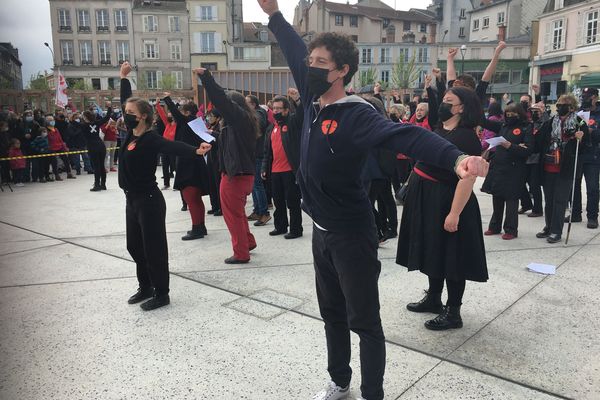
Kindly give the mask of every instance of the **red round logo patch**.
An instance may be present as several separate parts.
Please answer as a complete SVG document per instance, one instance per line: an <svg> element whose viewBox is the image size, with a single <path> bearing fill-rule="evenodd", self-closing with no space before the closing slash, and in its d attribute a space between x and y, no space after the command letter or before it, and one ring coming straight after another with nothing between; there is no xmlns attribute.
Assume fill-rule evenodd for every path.
<svg viewBox="0 0 600 400"><path fill-rule="evenodd" d="M522 131L518 128L517 128L513 130L513 134L517 136L521 134Z"/></svg>
<svg viewBox="0 0 600 400"><path fill-rule="evenodd" d="M338 126L338 125L337 121L333 120L324 120L322 123L322 133L325 135L330 135L334 133Z"/></svg>
<svg viewBox="0 0 600 400"><path fill-rule="evenodd" d="M288 129L287 125L284 125L281 129L284 133L288 131Z"/></svg>
<svg viewBox="0 0 600 400"><path fill-rule="evenodd" d="M127 151L133 151L136 147L136 142L134 142L136 141L132 142L128 145L127 149L129 150Z"/></svg>
<svg viewBox="0 0 600 400"><path fill-rule="evenodd" d="M590 126L590 127L595 125L596 123L596 121L595 120L590 118L588 122L588 126Z"/></svg>

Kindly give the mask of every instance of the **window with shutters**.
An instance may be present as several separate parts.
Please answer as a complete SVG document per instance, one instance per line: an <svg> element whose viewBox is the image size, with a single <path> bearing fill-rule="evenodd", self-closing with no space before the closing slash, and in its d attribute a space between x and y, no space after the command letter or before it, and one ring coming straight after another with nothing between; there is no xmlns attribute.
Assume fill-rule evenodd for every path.
<svg viewBox="0 0 600 400"><path fill-rule="evenodd" d="M99 52L99 56L100 64L105 65L110 65L111 63L111 54L110 41L98 41Z"/></svg>
<svg viewBox="0 0 600 400"><path fill-rule="evenodd" d="M599 10L595 10L589 12L585 14L584 21L584 44L588 45L597 43L600 41L599 34L598 26L599 22Z"/></svg>
<svg viewBox="0 0 600 400"><path fill-rule="evenodd" d="M143 58L148 59L158 59L159 57L159 53L158 42L154 40L145 40L144 42L143 53Z"/></svg>
<svg viewBox="0 0 600 400"><path fill-rule="evenodd" d="M180 17L178 16L169 16L169 32L181 32L180 19Z"/></svg>
<svg viewBox="0 0 600 400"><path fill-rule="evenodd" d="M118 10L114 10L115 26L115 30L119 32L127 32L128 28L127 11L126 9L116 9Z"/></svg>
<svg viewBox="0 0 600 400"><path fill-rule="evenodd" d="M555 51L556 50L560 50L564 48L565 40L565 35L563 27L564 27L564 19L560 19L551 22L551 50Z"/></svg>
<svg viewBox="0 0 600 400"><path fill-rule="evenodd" d="M390 24L390 20L387 18L383 18L382 22L382 26L384 29L387 28Z"/></svg>
<svg viewBox="0 0 600 400"><path fill-rule="evenodd" d="M489 23L490 25L489 21L490 21L489 17L484 17L483 20L482 25L482 29L486 29L489 28Z"/></svg>
<svg viewBox="0 0 600 400"><path fill-rule="evenodd" d="M404 21L403 24L403 31L410 31L411 29L411 22L409 21Z"/></svg>
<svg viewBox="0 0 600 400"><path fill-rule="evenodd" d="M343 22L344 20L343 15L337 14L335 16L335 25L338 26L343 26Z"/></svg>
<svg viewBox="0 0 600 400"><path fill-rule="evenodd" d="M389 82L390 78L390 71L388 70L385 70L381 71L381 81L384 82Z"/></svg>
<svg viewBox="0 0 600 400"><path fill-rule="evenodd" d="M428 49L426 48L420 48L418 49L417 58L417 62L422 63L427 63L428 61Z"/></svg>
<svg viewBox="0 0 600 400"><path fill-rule="evenodd" d="M143 16L144 32L157 32L158 30L158 20L157 16L151 15L145 15L147 16Z"/></svg>
<svg viewBox="0 0 600 400"><path fill-rule="evenodd" d="M127 41L118 41L116 42L117 48L118 63L121 64L125 61L129 60L130 56L129 55L129 42Z"/></svg>
<svg viewBox="0 0 600 400"><path fill-rule="evenodd" d="M91 32L90 18L90 14L89 10L78 10L77 12L78 26L78 31L81 32Z"/></svg>
<svg viewBox="0 0 600 400"><path fill-rule="evenodd" d="M409 49L407 48L400 48L399 51L399 60L403 61L404 62L408 62L409 58Z"/></svg>
<svg viewBox="0 0 600 400"><path fill-rule="evenodd" d="M160 82L162 79L162 72L160 71L146 71L146 85L148 89L158 89L160 86Z"/></svg>
<svg viewBox="0 0 600 400"><path fill-rule="evenodd" d="M427 24L423 23L420 23L419 26L419 32L422 33L426 33L427 31Z"/></svg>
<svg viewBox="0 0 600 400"><path fill-rule="evenodd" d="M389 63L391 62L391 58L390 53L391 55L391 49L389 48L384 48L386 47L382 48L381 47L380 58L380 62L383 63Z"/></svg>
<svg viewBox="0 0 600 400"><path fill-rule="evenodd" d="M181 41L172 41L168 44L170 44L170 55L172 60L181 60Z"/></svg>
<svg viewBox="0 0 600 400"><path fill-rule="evenodd" d="M351 27L358 27L358 16L350 16L349 18L349 22Z"/></svg>
<svg viewBox="0 0 600 400"><path fill-rule="evenodd" d="M480 23L479 19L475 19L474 21L473 19L473 31L475 31L479 30L479 21Z"/></svg>
<svg viewBox="0 0 600 400"><path fill-rule="evenodd" d="M93 61L92 46L92 42L90 41L81 41L79 42L80 48L81 65L92 65Z"/></svg>
<svg viewBox="0 0 600 400"><path fill-rule="evenodd" d="M467 9L463 8L461 9L460 10L460 14L459 19L466 19L466 10Z"/></svg>
<svg viewBox="0 0 600 400"><path fill-rule="evenodd" d="M217 16L217 7L215 6L200 6L198 7L197 8L197 18L202 21L215 21L218 19Z"/></svg>
<svg viewBox="0 0 600 400"><path fill-rule="evenodd" d="M372 50L370 49L362 49L362 57L361 62L364 64L368 64L372 63Z"/></svg>
<svg viewBox="0 0 600 400"><path fill-rule="evenodd" d="M58 9L58 13L59 29L60 32L72 32L71 23L70 11L67 9Z"/></svg>
<svg viewBox="0 0 600 400"><path fill-rule="evenodd" d="M465 36L465 29L464 27L460 27L459 30L459 36L460 38L464 38Z"/></svg>
<svg viewBox="0 0 600 400"><path fill-rule="evenodd" d="M171 74L172 77L174 82L174 89L183 89L183 75L182 71L172 71Z"/></svg>
<svg viewBox="0 0 600 400"><path fill-rule="evenodd" d="M61 63L64 65L72 65L74 61L73 62L74 57L73 48L73 41L67 40L63 40L65 41L60 41L61 46L62 58L63 62Z"/></svg>
<svg viewBox="0 0 600 400"><path fill-rule="evenodd" d="M200 35L200 44L199 42L200 53L215 53L215 33L213 32L201 32Z"/></svg>
<svg viewBox="0 0 600 400"><path fill-rule="evenodd" d="M109 13L107 9L98 9L100 10L96 10L96 21L97 31L100 32L108 32L109 30Z"/></svg>

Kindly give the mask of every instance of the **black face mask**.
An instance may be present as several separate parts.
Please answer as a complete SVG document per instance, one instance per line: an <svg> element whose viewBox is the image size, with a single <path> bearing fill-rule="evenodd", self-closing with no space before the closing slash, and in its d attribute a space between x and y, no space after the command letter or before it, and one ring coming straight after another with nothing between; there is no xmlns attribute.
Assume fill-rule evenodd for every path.
<svg viewBox="0 0 600 400"><path fill-rule="evenodd" d="M328 75L331 71L323 68L309 67L308 76L308 86L309 92L317 97L321 96L329 90L334 82L328 82Z"/></svg>
<svg viewBox="0 0 600 400"><path fill-rule="evenodd" d="M280 113L273 114L274 119L280 124L286 121L286 116L282 115L284 114L280 112Z"/></svg>
<svg viewBox="0 0 600 400"><path fill-rule="evenodd" d="M138 126L139 122L136 116L131 114L125 114L124 116L124 120L125 124L129 130L133 130Z"/></svg>
<svg viewBox="0 0 600 400"><path fill-rule="evenodd" d="M515 116L507 117L505 115L505 123L507 126L511 126L516 125L519 121L519 117Z"/></svg>
<svg viewBox="0 0 600 400"><path fill-rule="evenodd" d="M441 103L438 112L439 118L442 122L446 122L447 121L455 115L452 113L452 109L453 105L448 103Z"/></svg>
<svg viewBox="0 0 600 400"><path fill-rule="evenodd" d="M173 122L173 118L171 117L167 117L167 121L170 123Z"/></svg>
<svg viewBox="0 0 600 400"><path fill-rule="evenodd" d="M570 106L567 104L561 104L557 105L557 112L559 116L566 116L570 111Z"/></svg>
<svg viewBox="0 0 600 400"><path fill-rule="evenodd" d="M400 122L400 120L397 114L392 114L391 113L390 118L393 122Z"/></svg>
<svg viewBox="0 0 600 400"><path fill-rule="evenodd" d="M521 106L522 106L524 111L527 111L529 107L529 102L520 102Z"/></svg>

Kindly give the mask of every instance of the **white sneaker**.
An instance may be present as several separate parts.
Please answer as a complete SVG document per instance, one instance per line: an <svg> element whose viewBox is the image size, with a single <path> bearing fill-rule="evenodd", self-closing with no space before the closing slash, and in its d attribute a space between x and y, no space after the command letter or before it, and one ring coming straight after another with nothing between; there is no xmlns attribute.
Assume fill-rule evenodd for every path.
<svg viewBox="0 0 600 400"><path fill-rule="evenodd" d="M312 400L337 400L346 399L349 394L349 386L343 388L337 385L332 381L327 383L324 389L312 397Z"/></svg>

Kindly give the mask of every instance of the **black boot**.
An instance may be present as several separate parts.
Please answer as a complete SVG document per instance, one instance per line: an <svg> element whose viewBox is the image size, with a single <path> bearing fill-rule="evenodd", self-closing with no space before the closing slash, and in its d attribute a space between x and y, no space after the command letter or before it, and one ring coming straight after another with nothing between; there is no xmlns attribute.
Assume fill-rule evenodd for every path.
<svg viewBox="0 0 600 400"><path fill-rule="evenodd" d="M424 298L418 302L412 303L407 304L406 308L410 311L414 312L423 313L435 313L439 314L443 312L444 307L441 301L441 293L429 293L429 291L425 291L426 294Z"/></svg>
<svg viewBox="0 0 600 400"><path fill-rule="evenodd" d="M153 295L153 289L151 288L138 288L137 292L128 299L128 303L131 304L135 304L152 297Z"/></svg>
<svg viewBox="0 0 600 400"><path fill-rule="evenodd" d="M205 237L208 234L207 231L205 224L201 224L197 226L200 226L201 228L201 232ZM192 234L193 232L193 230L192 230L185 232L188 234Z"/></svg>
<svg viewBox="0 0 600 400"><path fill-rule="evenodd" d="M432 320L426 321L424 325L427 329L434 330L444 330L462 328L463 324L460 313L460 306L446 306L441 314Z"/></svg>
<svg viewBox="0 0 600 400"><path fill-rule="evenodd" d="M204 235L205 227L203 231L202 226L203 225L193 225L192 230L187 232L187 234L181 238L181 239L185 241L199 239L204 237Z"/></svg>

